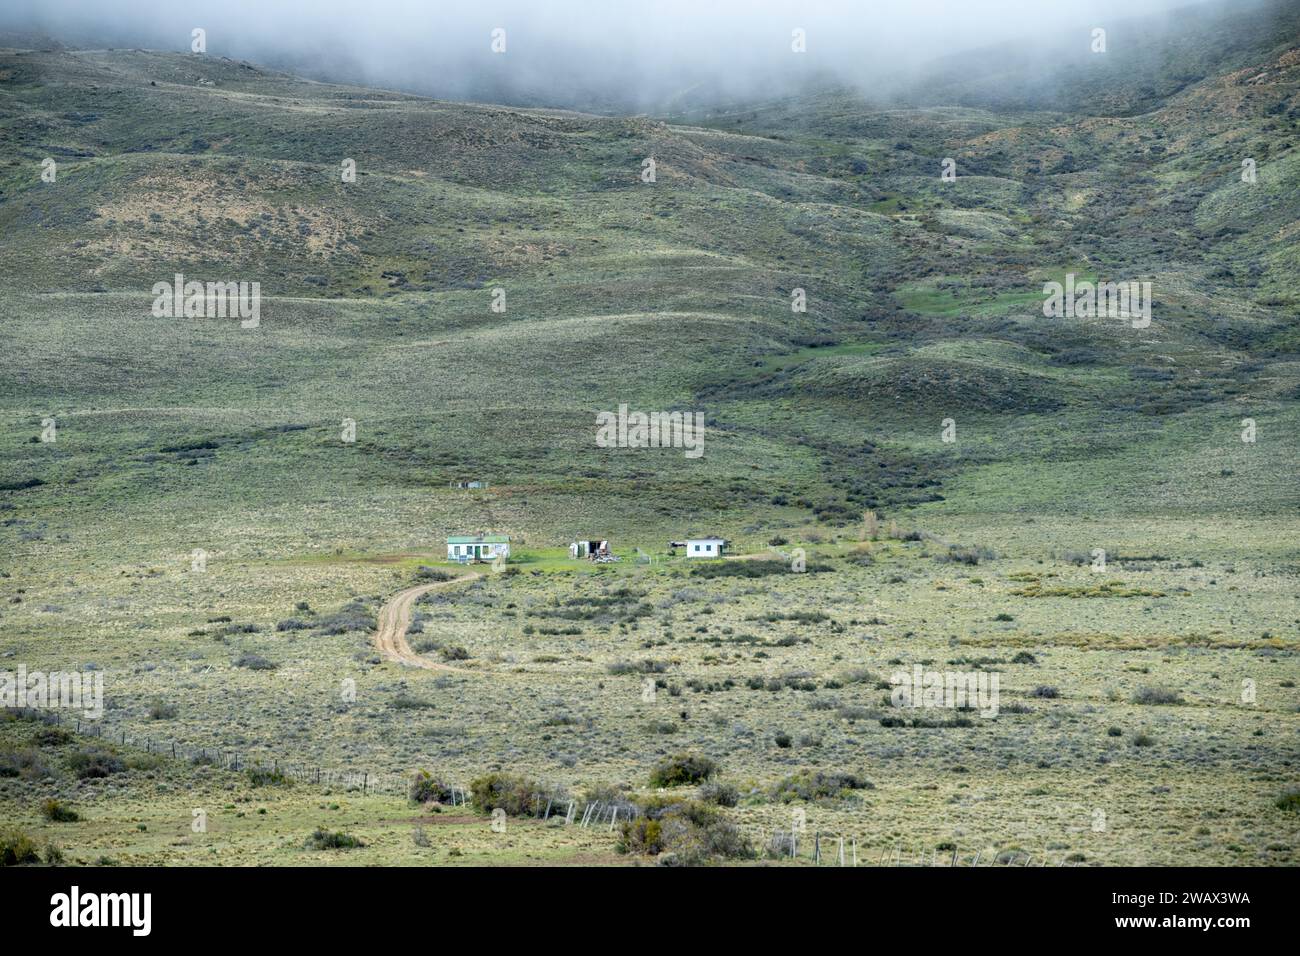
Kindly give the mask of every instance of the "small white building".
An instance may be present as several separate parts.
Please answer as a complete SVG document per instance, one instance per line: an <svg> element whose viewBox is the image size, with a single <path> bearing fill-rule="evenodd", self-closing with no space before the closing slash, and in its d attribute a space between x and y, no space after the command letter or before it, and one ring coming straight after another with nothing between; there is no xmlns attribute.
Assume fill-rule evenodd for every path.
<svg viewBox="0 0 1300 956"><path fill-rule="evenodd" d="M472 536L450 536L447 540L447 560L463 563L477 561L489 561L499 556L506 558L510 553L510 538L504 535L483 534Z"/></svg>
<svg viewBox="0 0 1300 956"><path fill-rule="evenodd" d="M717 558L723 556L727 543L724 538L713 536L708 536L697 538L689 538L682 542L670 542L671 548L685 547L687 558Z"/></svg>

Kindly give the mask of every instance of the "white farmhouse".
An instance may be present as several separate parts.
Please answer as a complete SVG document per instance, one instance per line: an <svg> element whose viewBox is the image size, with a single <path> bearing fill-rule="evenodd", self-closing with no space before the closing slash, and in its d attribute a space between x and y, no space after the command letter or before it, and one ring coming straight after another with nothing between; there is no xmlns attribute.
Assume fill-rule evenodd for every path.
<svg viewBox="0 0 1300 956"><path fill-rule="evenodd" d="M508 557L510 553L510 537L503 535L482 534L471 536L450 536L447 540L447 560L465 563L483 561L489 561L498 556Z"/></svg>
<svg viewBox="0 0 1300 956"><path fill-rule="evenodd" d="M685 546L687 558L717 558L723 555L727 543L724 538L713 536L707 536L698 538L689 538L682 542L670 542L670 548L674 549Z"/></svg>

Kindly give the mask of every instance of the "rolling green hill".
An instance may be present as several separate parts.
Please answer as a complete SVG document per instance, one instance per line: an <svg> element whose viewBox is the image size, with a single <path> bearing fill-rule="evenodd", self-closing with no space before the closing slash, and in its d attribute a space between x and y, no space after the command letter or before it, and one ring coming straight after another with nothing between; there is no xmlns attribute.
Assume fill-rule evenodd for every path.
<svg viewBox="0 0 1300 956"><path fill-rule="evenodd" d="M672 748L716 752L757 794L798 767L863 763L894 776L875 801L894 836L945 837L907 808L966 807L981 841L1010 840L955 781L919 795L908 781L954 764L984 768L1007 807L1039 781L1067 801L1113 788L1137 819L1152 768L1104 737L1111 719L1129 736L1153 732L1179 789L1175 806L1148 807L1143 841L1117 841L1088 858L1124 862L1207 807L1248 807L1230 827L1149 852L1159 862L1296 860L1271 794L1294 775L1300 431L1300 32L1293 9L1197 14L1134 67L1140 28L1112 31L1117 62L1043 86L1038 65L1004 61L967 83L962 62L940 64L926 95L886 105L837 87L744 107L635 118L447 103L398 92L312 82L223 58L132 50L0 49L0 651L36 663L94 662L115 676L110 723L139 730L155 697L186 702L169 733L196 744L218 735L249 751L404 772L438 759L466 778L494 765L556 777L643 785L647 767ZM336 632L276 627L300 611L368 614L442 552L445 535L481 529L512 535L523 573L476 584L464 604L427 607L495 680L411 672L372 654L363 620ZM910 750L878 722L876 680L843 681L843 668L1014 654L1029 647L1042 659L1010 680L1027 709L978 740L953 725ZM780 585L697 578L671 561L636 578L630 552L702 532L724 533L741 553L800 544L838 569ZM702 410L705 454L597 447L596 414L625 404L640 410ZM1066 277L1152 283L1153 322L1043 316L1043 285ZM188 278L261 283L261 320L153 317L154 283ZM654 657L682 697L668 732L635 709L628 660ZM556 549L595 533L629 558L620 568L569 573ZM646 613L565 616L588 589L643 588ZM1137 672L1190 688L1186 718L1143 706ZM1097 588L1075 557L1106 547L1130 589ZM1241 674L1257 676L1273 696L1248 718L1230 707ZM337 681L356 671L371 694L359 712L334 704ZM836 627L804 629L786 607L829 609ZM795 686L816 682L824 706L788 707L794 673ZM895 528L873 544L860 529L867 509ZM1034 688L1056 681L1068 691L1059 711ZM266 655L279 677L237 664L244 654ZM1058 748L1067 721L1093 737ZM208 553L206 577L190 571L193 549ZM476 477L486 492L449 487Z"/></svg>

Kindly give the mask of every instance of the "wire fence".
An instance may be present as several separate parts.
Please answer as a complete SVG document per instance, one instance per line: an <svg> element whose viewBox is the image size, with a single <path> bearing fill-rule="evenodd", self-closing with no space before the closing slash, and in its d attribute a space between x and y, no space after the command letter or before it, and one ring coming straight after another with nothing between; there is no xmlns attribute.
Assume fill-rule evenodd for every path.
<svg viewBox="0 0 1300 956"><path fill-rule="evenodd" d="M1018 848L1001 850L960 848L953 846L943 848L912 848L897 843L883 847L867 841L859 841L858 836L832 832L749 828L748 832L760 853L771 859L807 860L815 865L916 867L1077 866L1083 861L1065 855L1053 856L1047 852L1035 853Z"/></svg>
<svg viewBox="0 0 1300 956"><path fill-rule="evenodd" d="M17 716L68 729L84 737L191 763L249 775L255 781L273 782L288 780L324 788L403 797L411 796L417 773L376 773L365 770L331 768L258 755L253 756L236 748L196 746L150 736L133 735L125 729L109 727L102 722L64 716L59 710L19 708L12 711ZM571 797L562 787L553 787L533 795L531 817L547 822L563 813L564 823L589 828L603 826L612 831L618 823L640 815L640 807L627 800L579 800ZM470 807L473 803L471 789L457 784L443 786L444 802L453 807Z"/></svg>
<svg viewBox="0 0 1300 956"><path fill-rule="evenodd" d="M285 780L331 789L410 797L416 773L383 773L327 767L249 755L235 748L194 746L147 736L133 736L126 730L106 727L102 722L63 717L61 711L20 708L12 711L17 716L65 728L87 737L191 763L246 774L269 783ZM921 867L1079 866L1078 859L1016 849L999 850L946 848L914 849L897 843L886 847L839 832L740 826L758 854L770 859L806 860L816 865ZM618 824L641 817L643 808L629 799L586 800L572 797L561 787L533 794L530 817L542 821L563 817L563 824L616 831ZM445 801L453 807L470 807L474 802L471 791L464 786L444 785Z"/></svg>
<svg viewBox="0 0 1300 956"><path fill-rule="evenodd" d="M198 746L150 736L133 735L124 729L109 727L102 722L64 716L59 710L15 709L16 715L71 730L85 737L195 764L236 772L243 772L266 781L288 780L335 789L358 790L365 794L408 795L413 777L409 774L375 773L370 771L333 768L250 754L237 748Z"/></svg>

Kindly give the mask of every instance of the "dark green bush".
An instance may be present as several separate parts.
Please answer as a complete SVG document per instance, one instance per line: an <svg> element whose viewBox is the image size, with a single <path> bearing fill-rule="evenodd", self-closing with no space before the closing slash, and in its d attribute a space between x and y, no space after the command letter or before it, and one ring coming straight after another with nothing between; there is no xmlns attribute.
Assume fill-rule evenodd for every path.
<svg viewBox="0 0 1300 956"><path fill-rule="evenodd" d="M705 803L723 807L735 807L739 801L739 792L735 786L715 781L710 781L702 785L698 792L698 799Z"/></svg>
<svg viewBox="0 0 1300 956"><path fill-rule="evenodd" d="M665 759L655 766L650 775L651 786L662 787L672 787L681 785L702 783L714 775L719 769L715 761L702 756L682 753Z"/></svg>
<svg viewBox="0 0 1300 956"><path fill-rule="evenodd" d="M94 747L88 747L73 752L68 758L68 767L81 779L101 778L126 770L126 764L114 754L106 750Z"/></svg>
<svg viewBox="0 0 1300 956"><path fill-rule="evenodd" d="M36 845L27 835L14 828L0 829L0 867L6 867L39 862L39 856Z"/></svg>
<svg viewBox="0 0 1300 956"><path fill-rule="evenodd" d="M748 841L734 824L724 818L716 807L696 801L688 801L675 798L653 798L640 806L638 815L622 823L616 849L620 853L662 857L660 861L691 865L718 859L752 858L754 853Z"/></svg>
<svg viewBox="0 0 1300 956"><path fill-rule="evenodd" d="M440 803L450 803L452 798L452 791L450 786L444 782L434 778L428 771L419 770L414 776L409 792L409 797L412 802L419 803L434 801Z"/></svg>
<svg viewBox="0 0 1300 956"><path fill-rule="evenodd" d="M254 766L247 769L246 774L252 787L265 786L286 786L291 783L290 779L277 769L260 766Z"/></svg>
<svg viewBox="0 0 1300 956"><path fill-rule="evenodd" d="M306 848L313 850L346 849L365 847L365 843L360 839L341 832L334 832L318 827L306 841Z"/></svg>
<svg viewBox="0 0 1300 956"><path fill-rule="evenodd" d="M1132 702L1136 704L1155 705L1176 705L1184 703L1180 694L1170 689L1154 687L1141 687L1133 694Z"/></svg>
<svg viewBox="0 0 1300 956"><path fill-rule="evenodd" d="M849 798L854 791L874 789L874 785L869 781L851 773L815 771L796 774L786 777L773 786L771 793L773 800L787 803L796 800L810 801Z"/></svg>
<svg viewBox="0 0 1300 956"><path fill-rule="evenodd" d="M493 809L501 808L510 816L532 816L542 811L549 801L567 800L567 795L563 792L521 775L494 773L473 780L470 785L471 803L481 813L490 813Z"/></svg>
<svg viewBox="0 0 1300 956"><path fill-rule="evenodd" d="M46 798L41 805L41 814L47 820L53 822L75 822L81 819L78 813L56 798Z"/></svg>

